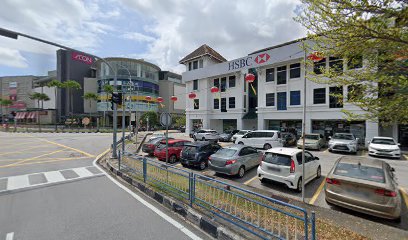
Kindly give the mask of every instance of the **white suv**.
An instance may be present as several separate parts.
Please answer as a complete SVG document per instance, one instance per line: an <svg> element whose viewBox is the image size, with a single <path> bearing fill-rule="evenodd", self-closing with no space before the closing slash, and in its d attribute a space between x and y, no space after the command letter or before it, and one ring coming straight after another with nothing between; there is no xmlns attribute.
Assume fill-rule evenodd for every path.
<svg viewBox="0 0 408 240"><path fill-rule="evenodd" d="M288 188L295 189L300 192L302 191L302 181L305 179L305 184L316 178L320 178L321 174L321 168L318 157L313 156L309 151L305 151L305 178L302 175L302 150L290 148L277 148L266 151L261 163L257 170L257 175L260 181L263 182L267 179L286 184Z"/></svg>
<svg viewBox="0 0 408 240"><path fill-rule="evenodd" d="M281 147L284 145L280 136L280 132L275 130L257 130L248 133L242 136L237 138L234 143L237 144L242 144L251 146L257 148L262 148L266 150L271 149L269 148Z"/></svg>
<svg viewBox="0 0 408 240"><path fill-rule="evenodd" d="M219 135L215 130L207 129L202 129L193 134L193 138L195 141L200 140L204 141L209 140L214 140L218 141L219 137Z"/></svg>

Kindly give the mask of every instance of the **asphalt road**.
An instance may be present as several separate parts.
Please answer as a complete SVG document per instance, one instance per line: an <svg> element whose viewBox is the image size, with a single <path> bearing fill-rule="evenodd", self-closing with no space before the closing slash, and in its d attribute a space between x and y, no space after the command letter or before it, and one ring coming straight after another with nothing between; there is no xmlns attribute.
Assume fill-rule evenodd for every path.
<svg viewBox="0 0 408 240"><path fill-rule="evenodd" d="M206 239L210 237L186 223L176 215L137 193L123 189L93 166L94 157L107 149L111 142L111 134L61 134L43 133L33 134L11 133L0 133L0 240L55 239Z"/></svg>

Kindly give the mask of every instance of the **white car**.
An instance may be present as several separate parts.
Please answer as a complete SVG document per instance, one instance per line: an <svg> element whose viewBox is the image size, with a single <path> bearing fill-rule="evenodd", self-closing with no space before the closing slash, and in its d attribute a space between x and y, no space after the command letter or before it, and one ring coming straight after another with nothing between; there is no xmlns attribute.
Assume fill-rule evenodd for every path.
<svg viewBox="0 0 408 240"><path fill-rule="evenodd" d="M399 147L399 144L395 142L393 138L387 137L375 137L370 141L369 142L368 149L370 157L371 156L378 156L395 158L400 159L401 155L401 151Z"/></svg>
<svg viewBox="0 0 408 240"><path fill-rule="evenodd" d="M241 137L250 132L252 131L250 130L240 130L239 132L233 135L231 139L233 143L234 141L235 143L235 140L239 137Z"/></svg>
<svg viewBox="0 0 408 240"><path fill-rule="evenodd" d="M195 141L200 140L204 141L209 140L214 140L218 141L219 139L219 135L215 130L207 129L202 129L194 133L193 138Z"/></svg>
<svg viewBox="0 0 408 240"><path fill-rule="evenodd" d="M302 160L302 150L291 148L274 148L276 149L271 149L265 152L263 159L257 170L257 176L261 182L265 182L265 179L283 183L287 185L290 189L295 189L300 192L302 191L302 181L305 179L305 184L316 178L320 178L321 174L321 166L319 162L319 158L314 156L309 152L305 150L305 177L303 179Z"/></svg>
<svg viewBox="0 0 408 240"><path fill-rule="evenodd" d="M269 148L281 147L283 146L283 142L280 136L280 132L275 130L257 130L248 133L241 137L239 137L235 140L235 144L242 144L251 146L257 148L262 148L266 150L271 149Z"/></svg>
<svg viewBox="0 0 408 240"><path fill-rule="evenodd" d="M342 152L357 153L358 149L358 140L360 140L353 135L354 134L348 133L335 133L330 139L328 143L328 148L329 152L336 151Z"/></svg>

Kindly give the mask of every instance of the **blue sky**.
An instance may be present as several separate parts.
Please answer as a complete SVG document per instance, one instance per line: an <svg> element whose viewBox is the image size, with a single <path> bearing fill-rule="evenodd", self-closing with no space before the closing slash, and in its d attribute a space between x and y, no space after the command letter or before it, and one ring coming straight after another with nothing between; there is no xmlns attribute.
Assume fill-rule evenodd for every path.
<svg viewBox="0 0 408 240"><path fill-rule="evenodd" d="M298 0L267 0L249 1L210 0L206 1L184 0L172 0L166 1L150 0L67 0L51 1L47 0L25 1L3 0L0 12L0 26L12 30L25 33L52 41L103 57L124 56L124 57L141 58L156 64L164 70L170 70L180 73L185 69L177 62L183 57L205 43L209 45L228 59L238 58L256 50L305 36L305 30L293 20L295 10L300 4ZM48 70L56 69L56 48L37 43L26 39L13 40L0 37L0 76L21 75L45 75Z"/></svg>

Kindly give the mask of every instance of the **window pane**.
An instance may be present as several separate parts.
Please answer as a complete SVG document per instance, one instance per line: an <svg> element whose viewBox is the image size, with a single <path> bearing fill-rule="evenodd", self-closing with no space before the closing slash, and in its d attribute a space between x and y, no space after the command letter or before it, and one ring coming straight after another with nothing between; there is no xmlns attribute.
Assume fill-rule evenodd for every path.
<svg viewBox="0 0 408 240"><path fill-rule="evenodd" d="M291 91L290 94L290 105L300 105L300 91Z"/></svg>
<svg viewBox="0 0 408 240"><path fill-rule="evenodd" d="M287 109L286 98L286 92L278 92L277 95L277 109L280 110L285 110Z"/></svg>
<svg viewBox="0 0 408 240"><path fill-rule="evenodd" d="M203 59L199 60L199 68L203 68L203 60L201 60Z"/></svg>
<svg viewBox="0 0 408 240"><path fill-rule="evenodd" d="M362 85L358 84L359 85L352 85L348 86L348 90L347 97L348 101L351 102L360 100L363 96L363 89Z"/></svg>
<svg viewBox="0 0 408 240"><path fill-rule="evenodd" d="M360 56L353 56L348 58L347 66L349 66L346 68L351 69L362 68L363 62L363 58L360 54Z"/></svg>
<svg viewBox="0 0 408 240"><path fill-rule="evenodd" d="M319 61L314 63L314 73L316 74L320 74L324 71L321 70L325 69L326 65L326 60L324 57L323 59Z"/></svg>
<svg viewBox="0 0 408 240"><path fill-rule="evenodd" d="M316 104L324 104L326 99L325 93L326 95L326 89L324 88L317 88L319 89L314 89L313 92L313 103Z"/></svg>
<svg viewBox="0 0 408 240"><path fill-rule="evenodd" d="M219 88L219 79L217 78L218 79L214 79L214 86L218 88Z"/></svg>
<svg viewBox="0 0 408 240"><path fill-rule="evenodd" d="M329 107L332 108L342 108L343 106L343 97L342 99L343 92L343 88L342 86L340 87L330 87L329 90ZM338 95L340 95L339 96L335 96ZM340 96L340 98L338 97Z"/></svg>
<svg viewBox="0 0 408 240"><path fill-rule="evenodd" d="M274 106L275 104L275 94L273 93L269 93L267 94L266 95L266 106Z"/></svg>
<svg viewBox="0 0 408 240"><path fill-rule="evenodd" d="M198 80L193 80L193 90L198 90Z"/></svg>
<svg viewBox="0 0 408 240"><path fill-rule="evenodd" d="M234 76L230 76L229 79L229 88L235 87L236 83L236 77Z"/></svg>
<svg viewBox="0 0 408 240"><path fill-rule="evenodd" d="M219 99L214 99L214 109L219 109Z"/></svg>
<svg viewBox="0 0 408 240"><path fill-rule="evenodd" d="M229 108L235 108L235 97L229 97L228 101L229 99Z"/></svg>
<svg viewBox="0 0 408 240"><path fill-rule="evenodd" d="M266 69L266 82L269 82L274 81L274 68L269 68L271 69Z"/></svg>
<svg viewBox="0 0 408 240"><path fill-rule="evenodd" d="M277 84L286 84L286 66L281 66L283 67L278 67L277 70Z"/></svg>
<svg viewBox="0 0 408 240"><path fill-rule="evenodd" d="M221 78L221 92L225 92L226 90L226 77L222 77L224 78Z"/></svg>
<svg viewBox="0 0 408 240"><path fill-rule="evenodd" d="M297 64L291 64L290 67L290 78L299 78L300 76L300 63L295 63Z"/></svg>
<svg viewBox="0 0 408 240"><path fill-rule="evenodd" d="M199 109L199 99L194 99L194 109Z"/></svg>
<svg viewBox="0 0 408 240"><path fill-rule="evenodd" d="M221 98L221 112L227 112L226 107L226 98Z"/></svg>
<svg viewBox="0 0 408 240"><path fill-rule="evenodd" d="M341 58L335 57L329 57L329 65L330 69L331 69L337 72L342 72L343 70L343 60Z"/></svg>
<svg viewBox="0 0 408 240"><path fill-rule="evenodd" d="M198 61L194 61L193 64L193 69L197 69L198 67Z"/></svg>

